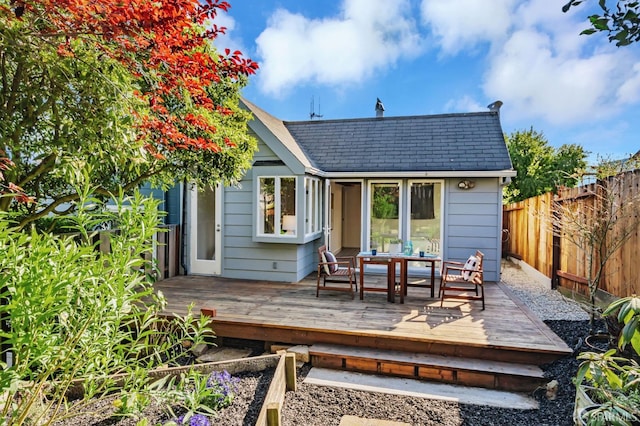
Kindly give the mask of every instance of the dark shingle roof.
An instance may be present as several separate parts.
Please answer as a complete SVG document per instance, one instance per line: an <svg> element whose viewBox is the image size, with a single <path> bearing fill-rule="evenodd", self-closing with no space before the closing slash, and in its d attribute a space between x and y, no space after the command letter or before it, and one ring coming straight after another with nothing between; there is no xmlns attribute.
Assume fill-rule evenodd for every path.
<svg viewBox="0 0 640 426"><path fill-rule="evenodd" d="M327 172L398 172L427 171L489 171L510 170L512 166L497 111L474 113L419 116L289 122L283 122L287 129L316 168Z"/></svg>

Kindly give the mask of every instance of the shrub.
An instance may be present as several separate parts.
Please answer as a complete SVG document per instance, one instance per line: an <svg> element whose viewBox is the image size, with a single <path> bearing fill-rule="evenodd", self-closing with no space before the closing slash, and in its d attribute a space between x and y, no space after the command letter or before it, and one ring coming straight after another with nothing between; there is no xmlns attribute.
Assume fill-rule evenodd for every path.
<svg viewBox="0 0 640 426"><path fill-rule="evenodd" d="M207 318L195 321L189 313L186 318L174 318L168 323L158 315L165 305L164 296L153 291L152 274L145 273L153 266L143 259L149 255L159 220L156 201L136 195L128 200L121 196L113 200L116 212L90 212L84 207L96 204L86 195L91 191L85 187L77 216L72 218L74 235L56 236L48 233L22 232L13 227L9 216L0 212L0 295L3 301L0 313L5 325L2 332L2 353L5 361L11 353L11 362L2 364L0 375L0 416L6 425L45 424L82 414L89 403L117 392L121 393L118 415L138 415L150 401L150 396L163 391L162 382L154 383L148 374L151 369L171 362L183 353L182 342L191 339L195 345L203 340ZM118 223L119 231L111 235L109 253L99 252L93 242L96 224L107 222ZM69 392L79 386L82 394L70 405Z"/></svg>

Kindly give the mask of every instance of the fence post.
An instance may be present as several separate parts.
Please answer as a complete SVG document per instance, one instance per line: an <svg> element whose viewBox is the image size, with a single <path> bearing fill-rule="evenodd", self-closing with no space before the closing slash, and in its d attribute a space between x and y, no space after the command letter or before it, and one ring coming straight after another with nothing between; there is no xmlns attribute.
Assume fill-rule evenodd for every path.
<svg viewBox="0 0 640 426"><path fill-rule="evenodd" d="M559 235L555 235L555 230L552 239L553 248L552 249L552 272L551 283L552 289L557 289L559 285L559 279L557 271L560 269L561 249L561 240Z"/></svg>

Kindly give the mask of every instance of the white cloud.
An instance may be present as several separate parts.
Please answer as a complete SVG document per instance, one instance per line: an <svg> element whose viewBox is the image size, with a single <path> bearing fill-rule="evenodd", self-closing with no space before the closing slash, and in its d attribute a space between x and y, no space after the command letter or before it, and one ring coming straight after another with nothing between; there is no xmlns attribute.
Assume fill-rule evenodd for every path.
<svg viewBox="0 0 640 426"><path fill-rule="evenodd" d="M604 34L597 34L591 37L578 35L588 24L583 19L584 13L562 13L559 5L550 5L548 0L502 0L483 2L471 0L422 0L423 19L432 25L432 32L437 35L443 53L454 53L461 49L469 49L484 41L491 44L486 58L487 68L483 76L482 89L487 100L501 99L504 103L503 111L516 120L541 118L550 124L567 126L610 117L619 112L623 106L637 102L640 98L640 61L632 49L617 49L609 44ZM470 97L447 102L447 108L470 107L474 105Z"/></svg>
<svg viewBox="0 0 640 426"><path fill-rule="evenodd" d="M640 62L636 62L630 71L629 76L618 88L616 93L619 103L624 104L632 104L637 103L640 98Z"/></svg>
<svg viewBox="0 0 640 426"><path fill-rule="evenodd" d="M410 6L407 0L344 0L340 16L321 19L310 19L280 8L272 15L266 28L256 40L260 61L259 85L263 92L275 94L290 90L297 85L311 82L336 86L358 82L393 65L401 58L417 55L420 49L420 39L410 12Z"/></svg>
<svg viewBox="0 0 640 426"><path fill-rule="evenodd" d="M454 54L464 49L474 48L479 43L496 41L504 37L511 25L512 13L516 0L492 0L488 1L468 0L422 0L421 7L422 21L430 27L444 53Z"/></svg>
<svg viewBox="0 0 640 426"><path fill-rule="evenodd" d="M224 54L225 49L229 48L232 52L238 50L245 54L248 52L243 45L241 40L237 39L233 34L237 22L229 15L223 11L219 11L214 20L215 24L219 27L225 27L226 29L224 34L220 33L215 40L214 44L219 53Z"/></svg>
<svg viewBox="0 0 640 426"><path fill-rule="evenodd" d="M466 95L461 98L449 100L445 106L445 111L456 112L468 112L487 111L487 107L482 105L481 103L471 97L471 96Z"/></svg>
<svg viewBox="0 0 640 426"><path fill-rule="evenodd" d="M615 72L616 65L611 54L602 54L584 58L576 57L560 57L554 53L551 38L544 34L523 30L514 33L498 54L492 59L492 63L486 75L485 92L501 98L516 115L524 114L542 117L552 123L574 122L589 116L593 117L602 116L606 109L606 104L613 101L606 98L609 93L610 76Z"/></svg>

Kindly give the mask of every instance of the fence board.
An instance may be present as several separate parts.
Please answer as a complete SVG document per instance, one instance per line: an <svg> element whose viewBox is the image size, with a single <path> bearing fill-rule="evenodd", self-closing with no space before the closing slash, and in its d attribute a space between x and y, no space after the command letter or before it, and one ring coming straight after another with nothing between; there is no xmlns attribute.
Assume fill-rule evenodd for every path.
<svg viewBox="0 0 640 426"><path fill-rule="evenodd" d="M503 206L503 226L508 237L503 240L503 253L517 256L551 279L553 275L553 233L551 228L554 194L548 193L519 202ZM600 289L618 297L640 294L640 275L637 255L640 251L640 226L637 226L629 239L611 257L607 263L601 281ZM560 264L558 270L562 272L559 284L582 293L586 293L585 284L580 279L572 280L566 277L583 278L587 276L587 254L565 238L560 237ZM572 188L561 188L557 197L574 209L584 209L588 211L594 208L597 199L595 192L598 187L594 184ZM616 177L622 179L622 188L616 195L619 201L633 200L635 204L640 202L640 169L630 172L626 172ZM618 222L618 229L632 222Z"/></svg>
<svg viewBox="0 0 640 426"><path fill-rule="evenodd" d="M156 233L154 243L155 249L153 254L150 253L144 256L147 262L155 261L157 270L148 272L156 273L159 280L175 276L180 273L180 225L164 225L160 227L165 230ZM98 233L99 242L98 249L104 253L109 253L111 249L110 242L110 234L118 230L105 230Z"/></svg>

